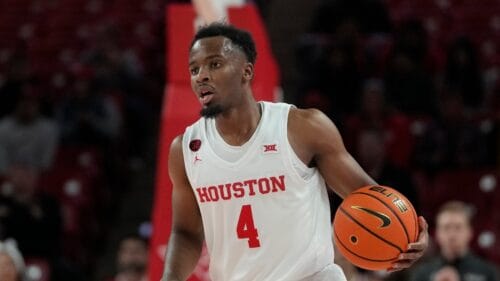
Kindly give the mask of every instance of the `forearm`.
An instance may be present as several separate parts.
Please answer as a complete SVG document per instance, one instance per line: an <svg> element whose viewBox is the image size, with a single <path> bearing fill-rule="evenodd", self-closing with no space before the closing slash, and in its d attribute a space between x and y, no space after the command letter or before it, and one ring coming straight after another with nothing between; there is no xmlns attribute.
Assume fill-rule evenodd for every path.
<svg viewBox="0 0 500 281"><path fill-rule="evenodd" d="M344 198L357 189L369 185L375 185L378 183L365 172L351 155L345 152L345 154L334 159L320 159L319 166L319 170L324 177L327 183L340 197ZM330 172L334 169L334 173ZM337 160L337 163L332 162Z"/></svg>
<svg viewBox="0 0 500 281"><path fill-rule="evenodd" d="M203 239L194 235L180 231L173 231L169 241L166 255L164 273L161 281L182 281L186 280L194 269L200 257L202 247Z"/></svg>

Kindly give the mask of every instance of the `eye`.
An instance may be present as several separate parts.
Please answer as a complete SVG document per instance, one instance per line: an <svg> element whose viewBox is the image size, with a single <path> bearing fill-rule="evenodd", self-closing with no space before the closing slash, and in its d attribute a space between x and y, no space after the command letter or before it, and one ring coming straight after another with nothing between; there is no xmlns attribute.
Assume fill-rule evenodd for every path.
<svg viewBox="0 0 500 281"><path fill-rule="evenodd" d="M221 67L222 64L220 62L216 61L214 62L212 62L210 66L212 67L210 68L217 68Z"/></svg>
<svg viewBox="0 0 500 281"><path fill-rule="evenodd" d="M190 68L190 74L193 75L197 75L199 71L199 68L197 67L194 67Z"/></svg>

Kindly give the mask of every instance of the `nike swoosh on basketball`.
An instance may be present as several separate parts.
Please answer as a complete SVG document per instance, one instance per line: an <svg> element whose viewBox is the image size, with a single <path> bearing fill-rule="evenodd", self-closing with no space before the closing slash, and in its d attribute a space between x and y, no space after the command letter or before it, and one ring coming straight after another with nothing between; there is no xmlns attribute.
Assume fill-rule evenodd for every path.
<svg viewBox="0 0 500 281"><path fill-rule="evenodd" d="M380 227L380 228L384 228L389 226L391 224L391 220L390 217L385 214L366 208L359 206L351 206L351 208L363 211L380 219L381 221L382 219L382 224Z"/></svg>

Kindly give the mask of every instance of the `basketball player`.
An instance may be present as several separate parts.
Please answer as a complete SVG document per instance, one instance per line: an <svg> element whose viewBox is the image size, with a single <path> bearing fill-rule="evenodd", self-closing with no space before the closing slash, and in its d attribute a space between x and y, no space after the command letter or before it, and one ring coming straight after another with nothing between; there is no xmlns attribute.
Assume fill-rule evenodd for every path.
<svg viewBox="0 0 500 281"><path fill-rule="evenodd" d="M172 142L169 158L169 172L173 185L173 226L168 247L162 281L186 280L197 264L205 240L210 257L209 271L212 281L276 281L280 280L345 281L344 275L339 267L333 263L334 258L327 186L343 197L358 188L376 183L361 168L345 149L335 125L317 109L303 110L284 103L255 102L251 89L256 55L255 45L249 33L224 24L214 23L200 29L193 39L189 56L189 67L192 89L202 105L201 118ZM418 243L409 244L409 250L392 266L394 270L406 268L421 256L428 243L427 223L420 217L421 232Z"/></svg>

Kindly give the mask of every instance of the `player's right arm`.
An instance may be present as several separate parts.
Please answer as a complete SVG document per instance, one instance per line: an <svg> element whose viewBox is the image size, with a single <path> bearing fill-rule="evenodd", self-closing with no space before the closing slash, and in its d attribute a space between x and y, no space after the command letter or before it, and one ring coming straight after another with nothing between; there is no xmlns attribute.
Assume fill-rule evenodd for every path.
<svg viewBox="0 0 500 281"><path fill-rule="evenodd" d="M166 254L163 276L161 281L185 281L194 269L199 259L204 238L201 215L192 189L187 177L184 164L182 148L182 135L175 138L171 145L168 163L169 169L169 175L173 185L172 198L172 211L173 215L172 224L172 228Z"/></svg>

